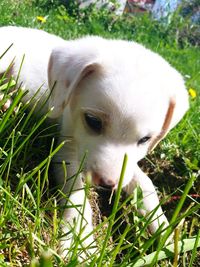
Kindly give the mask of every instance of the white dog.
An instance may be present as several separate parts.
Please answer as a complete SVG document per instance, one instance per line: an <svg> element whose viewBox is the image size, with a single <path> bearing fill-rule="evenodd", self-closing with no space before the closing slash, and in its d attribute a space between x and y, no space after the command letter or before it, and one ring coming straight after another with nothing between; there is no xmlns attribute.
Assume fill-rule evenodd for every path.
<svg viewBox="0 0 200 267"><path fill-rule="evenodd" d="M16 77L18 73L23 54L25 54L25 58L20 75L20 81L30 91L26 97L31 98L39 87L43 84L42 94L46 89L53 89L50 96L49 107L55 107L49 117L58 119L61 125L60 142L71 136L71 141L66 143L54 160L55 162L56 178L62 185L65 180L62 161L68 162L68 178L76 174L80 163L86 151L89 151L84 167L83 174L90 173L94 184L109 187L113 189L117 188L124 155L127 154L128 160L123 184L124 190L130 194L137 185L143 190L144 214L149 214L159 203L155 189L149 177L138 167L137 162L156 146L159 141L178 123L188 109L188 98L183 79L179 73L166 62L163 58L140 45L134 42L115 40L107 40L100 37L87 37L72 41L65 41L60 38L38 30L16 27L2 27L0 31L1 40L0 45L0 55L13 43L13 45L0 61L0 74L4 73L13 59L13 63L9 74ZM65 210L64 217L66 224L64 229L67 233L75 218L80 223L79 214L82 210L85 197L81 176L79 175L76 180L68 179L64 187L64 192L68 194L70 200L77 208L72 207ZM149 229L154 233L162 223L168 223L160 206L155 213ZM85 219L83 237L92 231L92 212L89 204L86 199L84 214ZM62 240L62 249L69 249L71 240ZM85 240L86 245L93 241L92 237Z"/></svg>

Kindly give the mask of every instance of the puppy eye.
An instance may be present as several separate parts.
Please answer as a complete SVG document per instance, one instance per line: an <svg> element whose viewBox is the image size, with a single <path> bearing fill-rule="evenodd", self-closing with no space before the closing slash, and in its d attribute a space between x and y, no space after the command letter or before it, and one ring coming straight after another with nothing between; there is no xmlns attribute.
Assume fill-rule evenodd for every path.
<svg viewBox="0 0 200 267"><path fill-rule="evenodd" d="M146 136L142 138L138 141L137 145L138 144L139 145L144 144L152 138L150 136Z"/></svg>
<svg viewBox="0 0 200 267"><path fill-rule="evenodd" d="M98 134L101 134L103 126L102 124L102 120L99 118L94 116L94 115L87 113L85 113L84 116L87 126L94 132Z"/></svg>

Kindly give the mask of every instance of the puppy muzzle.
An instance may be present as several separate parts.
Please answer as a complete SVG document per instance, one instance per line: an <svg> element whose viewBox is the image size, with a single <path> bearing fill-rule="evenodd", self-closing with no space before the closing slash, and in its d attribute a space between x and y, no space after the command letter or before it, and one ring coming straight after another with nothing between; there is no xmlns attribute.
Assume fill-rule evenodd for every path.
<svg viewBox="0 0 200 267"><path fill-rule="evenodd" d="M91 175L93 184L95 184L96 185L104 188L107 189L115 190L117 187L117 183L118 185L117 181L102 176L98 173L96 172L92 172Z"/></svg>

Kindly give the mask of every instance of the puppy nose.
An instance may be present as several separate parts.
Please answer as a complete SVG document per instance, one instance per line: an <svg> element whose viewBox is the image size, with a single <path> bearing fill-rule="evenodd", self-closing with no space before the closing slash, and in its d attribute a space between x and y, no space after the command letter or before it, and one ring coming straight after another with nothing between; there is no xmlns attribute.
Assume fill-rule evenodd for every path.
<svg viewBox="0 0 200 267"><path fill-rule="evenodd" d="M96 172L93 172L92 176L94 184L107 188L111 188L111 189L115 187L116 187L116 183L111 179L104 178L104 177L100 175Z"/></svg>

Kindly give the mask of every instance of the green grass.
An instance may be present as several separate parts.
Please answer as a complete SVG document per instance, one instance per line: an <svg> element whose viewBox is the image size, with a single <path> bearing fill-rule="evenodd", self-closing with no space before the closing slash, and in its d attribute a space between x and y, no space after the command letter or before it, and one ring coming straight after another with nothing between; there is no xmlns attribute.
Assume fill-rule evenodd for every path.
<svg viewBox="0 0 200 267"><path fill-rule="evenodd" d="M182 73L185 78L187 87L195 89L198 97L190 100L191 108L183 120L140 165L146 171L158 188L163 208L171 222L163 237L159 240L161 233L164 229L159 229L152 237L147 230L150 217L146 220L137 213L136 206L140 205L141 193L137 188L129 199L120 197L121 188L119 187L112 207L103 202L105 195L99 194L99 201L102 214L111 209L110 213L100 217L97 211L95 218L98 224L94 231L97 241L97 252L88 258L87 266L143 266L144 261L151 266L198 266L200 260L199 251L199 201L200 187L199 179L200 151L200 49L190 44L186 34L181 34L189 25L176 16L168 27L151 20L150 16L122 17L117 17L105 11L88 10L81 13L77 11L73 13L61 6L58 1L38 0L15 1L2 0L0 6L0 25L19 25L43 29L66 38L74 38L87 34L95 34L107 37L135 40L142 43L160 54ZM39 118L34 116L34 107L28 111L28 104L22 106L21 101L23 93L12 80L5 85L3 76L0 80L0 90L4 92L4 98L0 102L0 233L0 266L80 266L76 258L79 252L78 245L82 241L75 235L71 256L66 263L57 253L58 249L58 241L61 235L60 228L62 208L57 204L62 195L51 183L52 174L50 167L52 157L62 145L55 146L54 139L56 128L46 123L46 116ZM6 112L2 111L4 104L10 97L10 87L16 87L17 91L11 106ZM165 247L164 242L171 233L175 228L175 242ZM42 23L37 20L37 16L46 16L46 22ZM97 195L92 192L92 199ZM94 209L98 209L94 201Z"/></svg>

